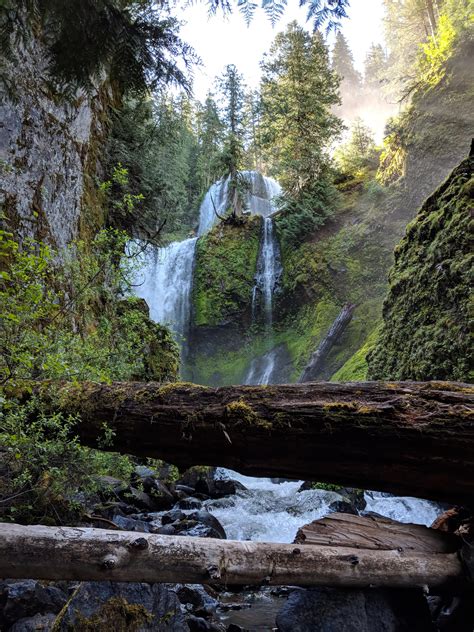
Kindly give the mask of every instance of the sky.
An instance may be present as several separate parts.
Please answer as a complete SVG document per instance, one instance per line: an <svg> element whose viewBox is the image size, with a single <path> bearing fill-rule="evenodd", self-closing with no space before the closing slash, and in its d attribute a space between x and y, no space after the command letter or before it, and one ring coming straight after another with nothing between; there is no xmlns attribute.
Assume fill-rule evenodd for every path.
<svg viewBox="0 0 474 632"><path fill-rule="evenodd" d="M180 31L182 39L192 46L203 62L203 67L195 69L194 86L194 94L200 100L204 100L208 90L212 89L214 78L221 74L226 64L235 64L244 77L248 86L254 88L258 86L260 75L259 63L264 53L268 51L276 34L285 28L288 23L295 20L310 30L312 26L305 21L306 9L300 8L298 0L289 0L285 13L273 29L262 9L256 12L249 28L236 8L231 16L225 17L221 14L209 17L205 3L199 2L180 11L178 17L185 22ZM382 20L383 16L383 0L351 0L351 5L348 13L349 17L343 21L342 31L348 40L354 56L356 67L362 70L366 52L373 42L383 44ZM329 44L334 39L330 37Z"/></svg>

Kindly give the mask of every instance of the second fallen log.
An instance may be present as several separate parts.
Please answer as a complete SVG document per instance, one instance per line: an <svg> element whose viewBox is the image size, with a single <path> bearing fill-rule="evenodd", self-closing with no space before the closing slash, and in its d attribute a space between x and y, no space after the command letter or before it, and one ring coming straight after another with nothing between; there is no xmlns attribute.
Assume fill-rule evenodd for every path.
<svg viewBox="0 0 474 632"><path fill-rule="evenodd" d="M204 583L212 582L223 585L279 585L364 587L369 586L398 587L424 586L439 587L461 584L463 580L462 567L455 553L407 553L397 550L364 550L342 547L231 541L202 538L141 534L89 528L30 526L0 523L0 577L54 580L103 580L137 582Z"/></svg>

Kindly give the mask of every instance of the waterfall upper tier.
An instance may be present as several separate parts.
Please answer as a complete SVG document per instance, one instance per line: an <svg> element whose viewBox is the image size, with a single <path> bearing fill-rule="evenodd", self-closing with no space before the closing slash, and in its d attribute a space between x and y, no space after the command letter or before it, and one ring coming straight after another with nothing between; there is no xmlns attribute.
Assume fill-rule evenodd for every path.
<svg viewBox="0 0 474 632"><path fill-rule="evenodd" d="M245 207L252 215L260 215L266 218L276 210L276 200L281 193L281 188L277 181L272 178L264 176L257 171L244 171L239 174L244 178L248 186L248 190L246 194ZM201 205L199 221L198 236L205 234L219 221L218 216L224 216L228 208L229 177L213 184L208 191Z"/></svg>

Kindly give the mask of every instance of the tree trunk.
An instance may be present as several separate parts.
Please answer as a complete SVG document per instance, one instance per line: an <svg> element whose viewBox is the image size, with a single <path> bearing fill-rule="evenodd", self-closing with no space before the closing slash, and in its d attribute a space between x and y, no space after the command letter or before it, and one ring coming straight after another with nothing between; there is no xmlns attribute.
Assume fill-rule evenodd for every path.
<svg viewBox="0 0 474 632"><path fill-rule="evenodd" d="M461 566L456 554L406 553L396 550L364 550L339 547L230 541L188 537L142 534L86 528L31 526L0 524L0 577L55 580L205 583L217 583L223 585L314 585L356 587L375 586L392 587L428 586L436 587L463 582Z"/></svg>
<svg viewBox="0 0 474 632"><path fill-rule="evenodd" d="M363 488L469 504L474 495L474 423L472 417L473 387L466 384L438 382L417 383L413 382L389 383L374 382L344 384L322 383L264 386L243 386L212 388L183 383L160 385L156 383L73 384L41 383L32 387L50 409L80 415L77 434L84 445L98 447L106 424L111 438L105 449L141 456L165 459L181 468L197 464L229 467L250 475L324 481ZM24 391L24 398L29 397L31 386Z"/></svg>
<svg viewBox="0 0 474 632"><path fill-rule="evenodd" d="M317 379L320 375L323 369L327 357L332 348L341 337L352 318L353 312L356 306L354 304L348 303L343 306L341 311L336 318L328 332L321 342L316 350L312 355L308 364L304 370L299 380L299 383L311 382Z"/></svg>

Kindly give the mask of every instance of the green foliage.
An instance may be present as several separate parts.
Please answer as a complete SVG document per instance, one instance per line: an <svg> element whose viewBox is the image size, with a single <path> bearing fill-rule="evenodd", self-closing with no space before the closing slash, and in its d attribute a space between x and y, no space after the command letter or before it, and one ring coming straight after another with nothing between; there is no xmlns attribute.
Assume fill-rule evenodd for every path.
<svg viewBox="0 0 474 632"><path fill-rule="evenodd" d="M2 380L37 378L93 379L101 381L132 378L174 378L177 366L177 350L167 330L150 322L142 309L137 309L138 301L134 299L124 302L123 297L129 289L135 263L132 255L125 255L126 233L113 229L100 231L91 244L76 241L63 253L55 253L41 242L25 241L21 248L8 232L0 231L0 257L2 264L0 283L0 375ZM162 344L163 358L155 360ZM154 361L158 374L154 374L152 365Z"/></svg>
<svg viewBox="0 0 474 632"><path fill-rule="evenodd" d="M319 34L310 35L295 23L291 23L285 32L277 35L269 54L263 61L262 96L263 108L262 121L264 154L269 165L270 172L278 178L286 194L281 203L285 218L282 225L282 238L297 239L307 231L321 225L332 210L329 169L328 146L340 132L342 125L340 120L332 114L331 107L339 102L338 91L339 80L334 72L330 69L327 49ZM297 236L299 218L303 227Z"/></svg>
<svg viewBox="0 0 474 632"><path fill-rule="evenodd" d="M372 131L363 122L360 118L356 118L351 130L351 136L348 142L338 148L335 154L335 158L336 162L342 171L357 177L365 172L367 173L377 167L379 163L379 155L376 148Z"/></svg>
<svg viewBox="0 0 474 632"><path fill-rule="evenodd" d="M120 183L112 176L112 184L109 188L112 204L109 215L109 223L126 230L130 233L153 240L165 221L168 233L185 236L193 227L200 198L207 183L199 165L202 154L194 128L193 105L186 95L171 96L168 92L161 92L152 100L127 100L115 114L108 150L108 172L114 174L120 164L126 171L126 181ZM128 200L134 201L133 208L129 208Z"/></svg>
<svg viewBox="0 0 474 632"><path fill-rule="evenodd" d="M163 84L172 82L187 86L187 80L178 62L183 59L187 67L194 59L193 51L177 36L178 22L169 16L166 5L159 5L149 0L38 0L7 0L3 7L0 24L0 49L3 54L11 54L13 46L18 46L20 40L27 41L33 28L42 32L51 56L51 73L63 87L68 86L72 95L75 88L80 87L92 90L97 81L103 80L104 70L112 84L127 93L142 94Z"/></svg>
<svg viewBox="0 0 474 632"><path fill-rule="evenodd" d="M258 216L245 219L242 225L223 224L219 225L206 235L200 238L197 244L193 295L195 326L217 326L226 324L230 320L249 318L259 246L261 220Z"/></svg>
<svg viewBox="0 0 474 632"><path fill-rule="evenodd" d="M472 207L474 158L470 157L460 165L449 178L425 203L415 219L408 227L405 237L395 251L395 264L390 274L390 289L383 308L384 323L377 345L369 355L369 375L370 379L468 380L470 349L469 343L470 321L469 309L471 280L472 256L469 242L470 222L470 211Z"/></svg>
<svg viewBox="0 0 474 632"><path fill-rule="evenodd" d="M106 474L129 480L133 465L127 457L111 453L107 454L85 448L80 445L74 433L78 419L70 416L46 413L37 398L31 398L28 404L21 405L14 400L0 399L0 452L1 456L0 473L0 520L23 523L70 524L80 520L84 511L83 498L94 493L97 488L97 477Z"/></svg>

